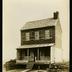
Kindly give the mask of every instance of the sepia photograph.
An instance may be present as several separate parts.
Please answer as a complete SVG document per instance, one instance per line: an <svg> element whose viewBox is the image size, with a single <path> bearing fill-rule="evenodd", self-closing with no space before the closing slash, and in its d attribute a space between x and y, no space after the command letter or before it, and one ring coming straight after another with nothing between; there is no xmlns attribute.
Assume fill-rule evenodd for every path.
<svg viewBox="0 0 72 72"><path fill-rule="evenodd" d="M69 55L70 51L69 46L69 0L3 0L3 58L2 56L3 60L2 67L3 72L69 72Z"/></svg>

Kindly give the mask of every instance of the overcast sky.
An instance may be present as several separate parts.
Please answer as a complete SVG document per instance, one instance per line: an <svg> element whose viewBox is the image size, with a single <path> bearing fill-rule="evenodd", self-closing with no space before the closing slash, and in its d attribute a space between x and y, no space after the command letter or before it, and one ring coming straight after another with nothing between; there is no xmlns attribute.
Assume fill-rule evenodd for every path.
<svg viewBox="0 0 72 72"><path fill-rule="evenodd" d="M12 59L16 58L16 48L20 46L20 32L21 26L22 28L25 23L26 22L28 21L41 19L53 17L53 12L55 11L59 11L59 16L61 24L62 30L62 40L63 56L64 60L68 60L69 56L69 0L3 0L3 60L4 62L9 60Z"/></svg>

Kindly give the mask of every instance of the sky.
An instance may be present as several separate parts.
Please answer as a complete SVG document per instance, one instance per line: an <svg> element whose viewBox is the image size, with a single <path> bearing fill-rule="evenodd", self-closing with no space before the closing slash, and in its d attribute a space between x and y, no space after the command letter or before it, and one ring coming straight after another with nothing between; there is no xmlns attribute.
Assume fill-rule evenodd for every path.
<svg viewBox="0 0 72 72"><path fill-rule="evenodd" d="M58 11L59 11L59 16L62 29L62 40L63 56L64 60L69 60L69 0L3 0L3 62L5 62L11 59L15 59L16 57L16 48L18 48L20 46L21 42L20 35L20 31L21 27L23 27L25 23L25 22L30 21L41 19L53 17L53 12Z"/></svg>

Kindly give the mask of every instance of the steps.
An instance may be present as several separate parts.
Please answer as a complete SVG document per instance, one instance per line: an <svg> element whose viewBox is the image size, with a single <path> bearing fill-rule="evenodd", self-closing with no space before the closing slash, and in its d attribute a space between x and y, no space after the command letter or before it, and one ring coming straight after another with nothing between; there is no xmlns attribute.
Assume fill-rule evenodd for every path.
<svg viewBox="0 0 72 72"><path fill-rule="evenodd" d="M32 69L33 68L34 62L29 62L26 66L27 69Z"/></svg>

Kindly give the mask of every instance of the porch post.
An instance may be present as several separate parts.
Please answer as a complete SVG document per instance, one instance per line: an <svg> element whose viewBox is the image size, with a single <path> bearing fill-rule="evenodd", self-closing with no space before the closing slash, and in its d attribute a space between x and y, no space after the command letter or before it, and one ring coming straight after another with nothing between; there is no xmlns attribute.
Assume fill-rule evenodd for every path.
<svg viewBox="0 0 72 72"><path fill-rule="evenodd" d="M29 49L27 49L27 56L29 60Z"/></svg>
<svg viewBox="0 0 72 72"><path fill-rule="evenodd" d="M39 47L37 50L37 58L39 61Z"/></svg>
<svg viewBox="0 0 72 72"><path fill-rule="evenodd" d="M19 59L19 50L17 48L17 59Z"/></svg>
<svg viewBox="0 0 72 72"><path fill-rule="evenodd" d="M18 60L22 60L22 50L17 49L17 58Z"/></svg>

